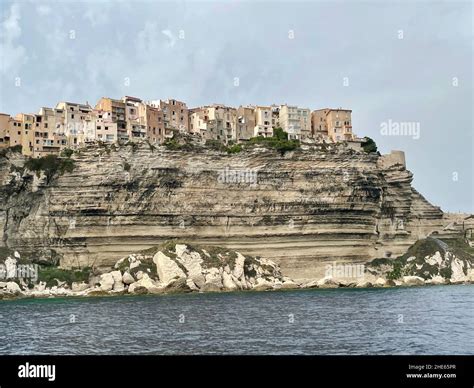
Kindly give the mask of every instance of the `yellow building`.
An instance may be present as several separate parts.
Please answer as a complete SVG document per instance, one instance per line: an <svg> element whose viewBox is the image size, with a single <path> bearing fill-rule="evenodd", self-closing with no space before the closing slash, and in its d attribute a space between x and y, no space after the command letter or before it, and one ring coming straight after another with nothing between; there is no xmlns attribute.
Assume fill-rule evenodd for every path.
<svg viewBox="0 0 474 388"><path fill-rule="evenodd" d="M336 142L355 139L352 130L351 110L339 108L337 109L326 108L313 111L311 117L312 137L326 139Z"/></svg>

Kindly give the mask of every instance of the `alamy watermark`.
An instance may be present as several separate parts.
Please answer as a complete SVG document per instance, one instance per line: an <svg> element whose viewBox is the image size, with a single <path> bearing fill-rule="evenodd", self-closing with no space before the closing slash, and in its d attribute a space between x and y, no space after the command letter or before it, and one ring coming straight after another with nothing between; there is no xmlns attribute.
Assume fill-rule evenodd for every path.
<svg viewBox="0 0 474 388"><path fill-rule="evenodd" d="M225 169L218 172L218 177L217 179L219 183L236 184L243 183L251 185L257 185L257 170L248 168L246 169L233 169L226 167Z"/></svg>
<svg viewBox="0 0 474 388"><path fill-rule="evenodd" d="M420 122L400 122L394 121L391 119L386 120L388 121L381 122L380 127L380 131L381 135L386 136L409 136L416 140L420 138Z"/></svg>
<svg viewBox="0 0 474 388"><path fill-rule="evenodd" d="M334 262L331 264L326 265L325 276L327 278L363 278L365 271L365 265L361 264L339 263Z"/></svg>

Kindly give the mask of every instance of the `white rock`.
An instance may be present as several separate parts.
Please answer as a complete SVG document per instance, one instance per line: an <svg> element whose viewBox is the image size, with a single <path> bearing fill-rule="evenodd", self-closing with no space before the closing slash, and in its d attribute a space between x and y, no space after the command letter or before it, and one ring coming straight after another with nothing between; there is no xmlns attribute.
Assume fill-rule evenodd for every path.
<svg viewBox="0 0 474 388"><path fill-rule="evenodd" d="M188 278L186 281L187 286L192 290L195 291L199 291L199 289L196 285L192 279Z"/></svg>
<svg viewBox="0 0 474 388"><path fill-rule="evenodd" d="M446 280L441 276L437 275L432 278L426 281L426 283L435 285L444 284L446 283Z"/></svg>
<svg viewBox="0 0 474 388"><path fill-rule="evenodd" d="M223 287L222 280L222 276L220 273L219 269L213 267L206 270L205 277L205 284L212 285L218 288L222 288Z"/></svg>
<svg viewBox="0 0 474 388"><path fill-rule="evenodd" d="M100 276L100 290L103 291L110 291L113 289L114 283L114 279L111 273L105 273Z"/></svg>
<svg viewBox="0 0 474 388"><path fill-rule="evenodd" d="M134 277L128 272L125 272L122 277L122 281L123 283L128 285L134 283L135 281Z"/></svg>
<svg viewBox="0 0 474 388"><path fill-rule="evenodd" d="M238 287L234 282L230 274L226 272L224 272L222 276L222 283L224 288L228 290L234 290L238 289Z"/></svg>
<svg viewBox="0 0 474 388"><path fill-rule="evenodd" d="M9 279L16 278L17 274L16 268L17 260L10 257L8 257L5 261L4 263L6 268L6 279Z"/></svg>
<svg viewBox="0 0 474 388"><path fill-rule="evenodd" d="M124 290L124 285L122 281L122 276L121 272L117 270L118 271L113 271L110 273L112 276L114 280L113 289L114 291L119 292Z"/></svg>
<svg viewBox="0 0 474 388"><path fill-rule="evenodd" d="M159 288L158 284L155 283L148 275L149 274L144 273L141 279L138 281L129 285L128 292L130 293L134 293L135 289L138 287L143 287L147 289L148 290L153 290Z"/></svg>
<svg viewBox="0 0 474 388"><path fill-rule="evenodd" d="M80 282L73 282L71 286L72 291L75 292L80 292L86 290L86 289L90 288L89 285L83 282L79 283Z"/></svg>
<svg viewBox="0 0 474 388"><path fill-rule="evenodd" d="M14 294L18 294L21 293L21 289L19 285L17 283L13 282L8 282L6 286L6 291Z"/></svg>
<svg viewBox="0 0 474 388"><path fill-rule="evenodd" d="M241 254L238 252L236 252L237 256L232 274L238 279L242 279L244 277L244 273L245 257Z"/></svg>
<svg viewBox="0 0 474 388"><path fill-rule="evenodd" d="M463 261L462 261L456 257L452 260L451 265L452 274L450 280L453 283L458 282L462 282L467 280L467 276L465 275L463 270L464 266L464 265Z"/></svg>
<svg viewBox="0 0 474 388"><path fill-rule="evenodd" d="M423 278L416 276L403 276L402 280L405 285L421 285L425 284L425 282Z"/></svg>
<svg viewBox="0 0 474 388"><path fill-rule="evenodd" d="M176 244L176 248L177 260L186 268L187 276L192 278L202 276L202 272L203 270L201 265L203 261L200 254L194 251L190 251L186 245L182 244Z"/></svg>
<svg viewBox="0 0 474 388"><path fill-rule="evenodd" d="M443 261L443 259L439 251L436 251L436 252L433 256L425 258L425 260L428 264L440 266Z"/></svg>
<svg viewBox="0 0 474 388"><path fill-rule="evenodd" d="M139 260L134 260L136 261L132 261L130 264L129 268L130 270L137 267L141 264L141 261Z"/></svg>
<svg viewBox="0 0 474 388"><path fill-rule="evenodd" d="M382 286L382 287L386 285L386 280L382 278L378 278L375 283L376 286Z"/></svg>
<svg viewBox="0 0 474 388"><path fill-rule="evenodd" d="M157 270L158 275L161 282L166 283L175 278L186 278L186 275L176 262L159 251L155 255L153 258L153 262L155 263Z"/></svg>

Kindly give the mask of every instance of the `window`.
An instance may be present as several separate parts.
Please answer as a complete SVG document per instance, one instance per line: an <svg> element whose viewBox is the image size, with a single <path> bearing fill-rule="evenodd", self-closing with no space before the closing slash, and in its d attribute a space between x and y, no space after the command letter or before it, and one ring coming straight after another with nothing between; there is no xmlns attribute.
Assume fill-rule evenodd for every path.
<svg viewBox="0 0 474 388"><path fill-rule="evenodd" d="M44 123L44 128L48 128L48 123Z"/></svg>
<svg viewBox="0 0 474 388"><path fill-rule="evenodd" d="M105 130L108 130L110 128L107 126L105 126Z"/></svg>
<svg viewBox="0 0 474 388"><path fill-rule="evenodd" d="M74 114L71 114L71 119L74 119Z"/></svg>

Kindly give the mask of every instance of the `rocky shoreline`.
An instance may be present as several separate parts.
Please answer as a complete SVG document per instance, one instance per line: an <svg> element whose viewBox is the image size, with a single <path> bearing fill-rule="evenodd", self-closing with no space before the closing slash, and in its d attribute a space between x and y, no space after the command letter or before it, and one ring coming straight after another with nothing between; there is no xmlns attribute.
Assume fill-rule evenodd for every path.
<svg viewBox="0 0 474 388"><path fill-rule="evenodd" d="M363 267L364 271L353 277L343 273L332 273L321 279L313 279L297 281L283 275L278 265L273 261L263 258L246 255L225 248L193 246L185 243L168 242L153 248L123 257L111 268L97 268L90 273L86 272L83 281L71 281L77 277L72 276L65 280L59 271L56 279L53 274L47 278L40 272L39 280L36 284L13 280L0 282L0 299L66 297L110 296L204 292L259 291L284 290L347 288L379 288L450 284L474 284L474 273L470 257L458 257L455 252L447 250L434 239L427 239L409 249L406 255L393 260L383 259L374 260ZM16 258L9 257L5 262L6 273L16 274L20 255ZM432 251L424 257L417 257L415 250L419 250L426 254L428 247Z"/></svg>

